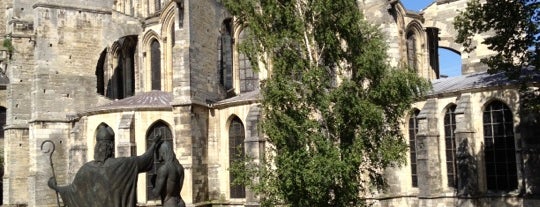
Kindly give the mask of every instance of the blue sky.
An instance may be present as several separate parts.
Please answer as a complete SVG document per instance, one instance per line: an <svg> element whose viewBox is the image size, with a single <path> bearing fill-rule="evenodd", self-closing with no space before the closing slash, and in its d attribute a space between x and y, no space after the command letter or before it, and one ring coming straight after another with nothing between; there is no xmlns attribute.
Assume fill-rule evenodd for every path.
<svg viewBox="0 0 540 207"><path fill-rule="evenodd" d="M461 60L459 55L445 49L439 49L440 71L441 75L447 75L450 77L457 76L461 75ZM408 10L419 11L427 6L433 2L432 0L400 0L403 4Z"/></svg>

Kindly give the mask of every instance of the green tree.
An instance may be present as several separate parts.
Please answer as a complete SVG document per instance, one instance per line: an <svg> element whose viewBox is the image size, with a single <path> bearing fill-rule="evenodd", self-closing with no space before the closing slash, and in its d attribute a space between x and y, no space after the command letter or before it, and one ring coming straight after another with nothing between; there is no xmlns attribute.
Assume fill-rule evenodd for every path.
<svg viewBox="0 0 540 207"><path fill-rule="evenodd" d="M480 60L489 66L489 72L493 73L505 71L512 78L517 78L523 68L530 66L538 68L540 61L537 54L540 50L540 43L539 39L540 29L538 23L539 17L539 9L540 1L536 0L488 0L483 3L479 0L471 0L467 5L466 9L459 14L455 19L455 29L458 31L457 42L463 44L467 52L474 50L477 45L473 44L473 38L478 34L485 33L489 36L482 43L486 45L498 54Z"/></svg>
<svg viewBox="0 0 540 207"><path fill-rule="evenodd" d="M466 9L459 14L455 19L454 27L458 31L457 42L464 45L467 52L473 51L476 47L473 40L477 34L484 34L488 36L482 43L486 45L490 49L496 52L495 55L481 59L481 62L486 64L489 68L488 72L492 73L505 72L510 79L519 79L522 85L521 91L522 95L522 112L533 111L540 111L540 97L537 95L540 90L527 87L529 75L522 73L530 71L523 68L531 68L540 69L540 59L538 55L540 51L540 28L539 26L540 0L489 0L485 1L475 0L471 0L467 5Z"/></svg>
<svg viewBox="0 0 540 207"><path fill-rule="evenodd" d="M249 36L239 48L247 55L255 68L264 67L272 75L261 85L263 117L261 126L269 144L267 156L257 165L248 162L238 163L229 169L240 177L235 182L243 183L260 195L262 206L361 206L365 204L361 197L363 192L382 188L384 184L382 173L385 168L405 161L406 144L399 128L400 122L416 97L423 94L428 86L426 81L405 69L397 69L389 66L383 37L376 28L365 21L356 0L278 0L274 1L256 0L222 0L225 6L236 19L235 23L249 28Z"/></svg>

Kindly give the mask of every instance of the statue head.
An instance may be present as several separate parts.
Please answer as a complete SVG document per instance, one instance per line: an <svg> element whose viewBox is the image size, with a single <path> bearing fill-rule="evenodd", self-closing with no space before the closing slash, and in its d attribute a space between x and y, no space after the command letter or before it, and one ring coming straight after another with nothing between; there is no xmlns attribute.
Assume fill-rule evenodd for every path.
<svg viewBox="0 0 540 207"><path fill-rule="evenodd" d="M114 132L109 126L105 125L99 125L97 130L96 139L96 145L94 151L94 160L99 162L103 162L107 159L113 157L114 157Z"/></svg>
<svg viewBox="0 0 540 207"><path fill-rule="evenodd" d="M160 162L161 161L172 161L175 157L175 156L171 143L168 141L164 141L159 147L158 152Z"/></svg>

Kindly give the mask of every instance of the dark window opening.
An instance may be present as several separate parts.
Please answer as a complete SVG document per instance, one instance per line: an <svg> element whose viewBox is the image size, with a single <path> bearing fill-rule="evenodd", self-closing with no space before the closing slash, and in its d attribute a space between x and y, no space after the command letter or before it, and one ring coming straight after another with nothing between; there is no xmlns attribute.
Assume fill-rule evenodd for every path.
<svg viewBox="0 0 540 207"><path fill-rule="evenodd" d="M485 167L487 183L487 189L491 191L503 191L507 192L517 189L517 167L515 142L513 128L514 130L513 117L512 113L510 110L505 104L499 101L494 101L487 106L483 114L484 141Z"/></svg>
<svg viewBox="0 0 540 207"><path fill-rule="evenodd" d="M258 74L254 71L252 67L251 62L248 57L248 56L242 53L239 53L238 58L238 63L239 71L240 91L241 93L245 92L249 92L257 89L258 87L259 79ZM239 42L241 43L247 39L248 31L245 31L248 29L244 29L241 33L239 37Z"/></svg>
<svg viewBox="0 0 540 207"><path fill-rule="evenodd" d="M410 160L411 170L412 187L418 187L417 163L416 154L416 139L418 131L418 116L420 112L419 110L414 110L411 114L408 125L409 137Z"/></svg>
<svg viewBox="0 0 540 207"><path fill-rule="evenodd" d="M455 136L454 132L456 128L455 113L456 107L457 106L453 105L446 111L444 119L445 152L446 156L447 177L448 183L448 187L457 187L457 181L456 158L456 145Z"/></svg>
<svg viewBox="0 0 540 207"><path fill-rule="evenodd" d="M426 29L427 39L428 43L429 59L430 66L431 68L435 74L435 78L440 78L439 65L438 42L439 40L439 29L434 27L429 27L427 28Z"/></svg>
<svg viewBox="0 0 540 207"><path fill-rule="evenodd" d="M106 97L113 99L121 99L132 96L134 95L135 87L135 62L134 62L137 43L137 36L127 36L121 38L114 43L119 47L115 50L115 56L116 60L114 68L108 68L106 51L102 54L103 60L100 59L99 64L96 70L98 90L98 93L104 92ZM107 79L106 74L112 74L111 78ZM105 81L108 83L105 85ZM100 86L104 85L103 88Z"/></svg>
<svg viewBox="0 0 540 207"><path fill-rule="evenodd" d="M233 163L237 161L241 161L244 156L244 144L245 134L244 127L241 121L237 116L231 122L229 130L229 167ZM230 183L229 188L230 186L230 198L246 198L245 186L241 185L234 185L233 183L235 176L231 173L229 173Z"/></svg>
<svg viewBox="0 0 540 207"><path fill-rule="evenodd" d="M170 129L167 124L162 121L158 121L150 127L147 132L146 141L147 139L146 146L147 150L151 145L153 138L155 134L161 134L163 142L170 142L171 145L174 146L172 142L172 133ZM152 190L154 185L152 182L154 181L157 174L157 170L163 164L156 159L154 159L154 164L151 170L146 173L146 190L147 200L159 200L161 199L159 195L153 195Z"/></svg>
<svg viewBox="0 0 540 207"><path fill-rule="evenodd" d="M232 41L233 41L232 36L232 23L231 19L225 19L222 25L220 41L218 42L219 46L218 48L220 56L219 57L219 70L220 84L225 87L226 90L229 90L233 88L233 55L232 50L233 52Z"/></svg>
<svg viewBox="0 0 540 207"><path fill-rule="evenodd" d="M160 44L157 40L153 39L150 46L151 48L151 77L151 84L152 90L161 90L161 55Z"/></svg>
<svg viewBox="0 0 540 207"><path fill-rule="evenodd" d="M413 33L412 31L407 33L407 40L406 44L407 48L407 56L408 66L413 69L417 71L418 70L417 65L417 57L416 38L414 32Z"/></svg>
<svg viewBox="0 0 540 207"><path fill-rule="evenodd" d="M97 81L96 85L97 91L97 93L101 95L105 95L105 71L107 55L107 50L105 49L101 54L96 67L96 71L95 73Z"/></svg>
<svg viewBox="0 0 540 207"><path fill-rule="evenodd" d="M114 82L113 86L115 89L113 94L114 98L120 99L124 98L124 93L123 95L124 89L124 63L125 59L124 55L121 53L118 55L117 66L114 71L113 78Z"/></svg>
<svg viewBox="0 0 540 207"><path fill-rule="evenodd" d="M0 139L3 139L5 136L4 127L6 124L6 111L7 111L5 107L0 107Z"/></svg>

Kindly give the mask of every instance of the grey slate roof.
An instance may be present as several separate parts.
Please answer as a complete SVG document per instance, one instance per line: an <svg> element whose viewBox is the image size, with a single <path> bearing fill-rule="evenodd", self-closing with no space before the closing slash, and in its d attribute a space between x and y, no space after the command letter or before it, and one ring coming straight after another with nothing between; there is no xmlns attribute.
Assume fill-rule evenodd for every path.
<svg viewBox="0 0 540 207"><path fill-rule="evenodd" d="M250 92L239 94L238 96L232 97L228 99L222 100L218 102L214 103L214 106L219 106L237 103L241 103L260 100L260 90L258 89L255 90Z"/></svg>
<svg viewBox="0 0 540 207"><path fill-rule="evenodd" d="M455 77L445 78L439 79L432 81L432 90L428 95L434 95L454 92L466 90L483 88L499 86L506 86L518 84L520 80L509 80L505 73L490 74L486 72L479 72ZM533 69L524 69L521 79L528 78L533 82L540 82L540 73Z"/></svg>
<svg viewBox="0 0 540 207"><path fill-rule="evenodd" d="M171 102L173 98L172 93L160 91L152 91L140 93L134 96L119 100L114 101L94 108L91 108L88 112L106 111L122 109L122 110L129 109L172 109Z"/></svg>

